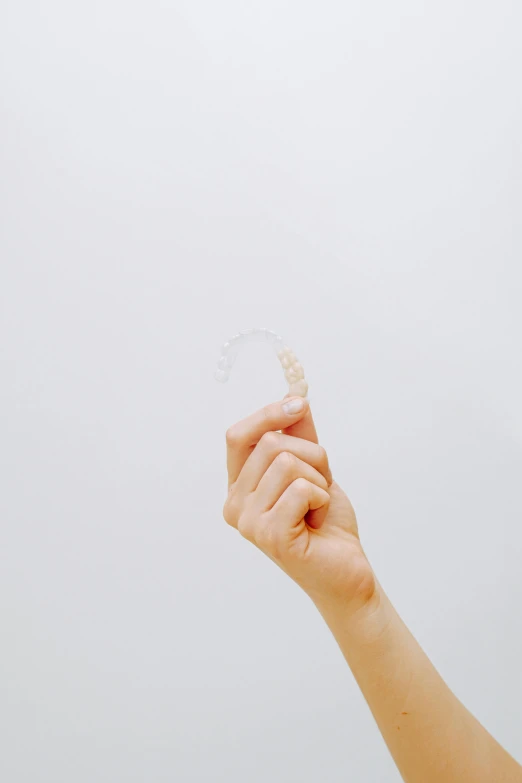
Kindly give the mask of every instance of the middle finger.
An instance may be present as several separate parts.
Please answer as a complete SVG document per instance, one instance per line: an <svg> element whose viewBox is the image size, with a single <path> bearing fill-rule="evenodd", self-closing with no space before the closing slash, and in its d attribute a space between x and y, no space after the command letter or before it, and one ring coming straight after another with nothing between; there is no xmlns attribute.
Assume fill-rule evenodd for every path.
<svg viewBox="0 0 522 783"><path fill-rule="evenodd" d="M332 482L332 477L328 462L328 458L325 449L318 444L293 436L275 432L268 432L261 438L252 452L247 459L236 482L234 489L238 496L244 496L256 489L262 477L275 458L282 452L288 452L292 454L313 467L324 476L329 486Z"/></svg>

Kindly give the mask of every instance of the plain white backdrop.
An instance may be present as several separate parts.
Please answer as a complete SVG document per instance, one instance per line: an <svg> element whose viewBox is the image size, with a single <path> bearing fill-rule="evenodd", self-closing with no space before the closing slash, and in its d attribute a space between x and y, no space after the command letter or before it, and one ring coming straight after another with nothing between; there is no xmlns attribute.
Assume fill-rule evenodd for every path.
<svg viewBox="0 0 522 783"><path fill-rule="evenodd" d="M222 341L239 329L263 325L285 336L305 366L316 423L336 478L355 504L364 546L392 601L457 695L513 755L522 760L521 487L522 464L521 253L521 6L513 0L432 2L162 1L3 0L0 17L0 777L8 783L179 783L396 782L400 779L336 645L310 601L267 559L225 525L220 514L225 495L224 432L233 421L286 393L282 375L271 350L257 343L243 350L226 387L212 377Z"/></svg>

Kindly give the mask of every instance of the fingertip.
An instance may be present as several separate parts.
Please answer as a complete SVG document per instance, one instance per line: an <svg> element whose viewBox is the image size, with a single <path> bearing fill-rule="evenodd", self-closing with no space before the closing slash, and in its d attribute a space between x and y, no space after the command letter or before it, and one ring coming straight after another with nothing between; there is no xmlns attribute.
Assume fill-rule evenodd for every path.
<svg viewBox="0 0 522 783"><path fill-rule="evenodd" d="M306 398L297 398L304 401L305 404L301 413L296 416L294 422L290 421L284 428L284 432L287 434L302 438L311 442L318 443L318 439L312 414L309 400Z"/></svg>
<svg viewBox="0 0 522 783"><path fill-rule="evenodd" d="M281 406L282 411L286 416L290 416L295 419L302 418L309 409L309 404L307 399L299 396L289 395L282 399L285 399Z"/></svg>
<svg viewBox="0 0 522 783"><path fill-rule="evenodd" d="M307 396L297 395L294 393L290 391L289 391L284 395L283 400L290 398L296 398L304 400L306 404L309 404L309 399Z"/></svg>

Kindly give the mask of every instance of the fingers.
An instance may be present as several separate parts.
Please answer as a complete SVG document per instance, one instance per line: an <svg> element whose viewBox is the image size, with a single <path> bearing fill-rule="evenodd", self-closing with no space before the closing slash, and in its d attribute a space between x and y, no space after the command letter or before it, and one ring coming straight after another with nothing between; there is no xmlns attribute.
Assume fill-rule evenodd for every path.
<svg viewBox="0 0 522 783"><path fill-rule="evenodd" d="M302 522L309 511L327 510L330 501L330 497L327 491L302 477L293 481L283 493L266 516L266 524L274 526L282 533L289 533ZM327 514L323 513L322 518L324 519ZM317 513L314 517L320 517ZM318 523L314 527L319 527Z"/></svg>
<svg viewBox="0 0 522 783"><path fill-rule="evenodd" d="M255 445L265 433L288 428L303 418L309 409L308 401L300 397L290 397L264 407L260 410L229 428L226 435L227 447L227 465L229 486L237 480L242 468Z"/></svg>
<svg viewBox="0 0 522 783"><path fill-rule="evenodd" d="M327 454L322 446L300 438L276 432L267 432L261 438L247 459L235 484L235 492L242 496L255 490L267 470L277 457L284 452L293 455L314 468L325 478L329 485L332 480Z"/></svg>
<svg viewBox="0 0 522 783"><path fill-rule="evenodd" d="M241 535L249 540L272 557L282 558L304 530L306 518L312 516L325 519L330 501L329 492L303 477L298 477L289 484L271 509L261 514L250 502L246 503L245 513L241 514L237 526ZM322 523L318 521L313 527L318 528Z"/></svg>
<svg viewBox="0 0 522 783"><path fill-rule="evenodd" d="M327 488L332 479L326 452L318 443L317 434L307 398L286 396L282 401L271 404L231 427L227 432L227 462L229 485L229 493L223 512L226 521L237 528L248 538L253 538L248 532L265 526L268 514L276 526L290 529L305 521L309 527L320 528L327 514L330 498Z"/></svg>
<svg viewBox="0 0 522 783"><path fill-rule="evenodd" d="M248 458L236 482L230 486L223 512L226 521L236 528L245 508L258 515L271 508L289 485L297 478L303 478L326 490L331 482L331 478L326 451L320 445L279 433L269 432L264 434ZM311 512L306 521L310 527L320 527L324 518L324 514Z"/></svg>
<svg viewBox="0 0 522 783"><path fill-rule="evenodd" d="M326 490L328 486L325 478L315 468L288 452L281 452L275 459L261 478L254 495L253 507L260 515L273 507L288 487L299 478Z"/></svg>

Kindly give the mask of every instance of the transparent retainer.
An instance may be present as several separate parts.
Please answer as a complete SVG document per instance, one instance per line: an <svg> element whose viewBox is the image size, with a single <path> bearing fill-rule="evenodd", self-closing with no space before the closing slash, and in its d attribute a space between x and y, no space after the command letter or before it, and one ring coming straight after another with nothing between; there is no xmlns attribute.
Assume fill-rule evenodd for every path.
<svg viewBox="0 0 522 783"><path fill-rule="evenodd" d="M240 347L247 342L259 341L269 343L275 352L284 372L285 378L289 386L289 393L292 395L306 397L308 390L308 385L304 376L304 369L293 352L285 343L282 337L273 331L263 328L251 328L253 329L242 330L230 338L222 347L217 369L214 374L217 380L224 383L229 379L231 369L237 357Z"/></svg>

